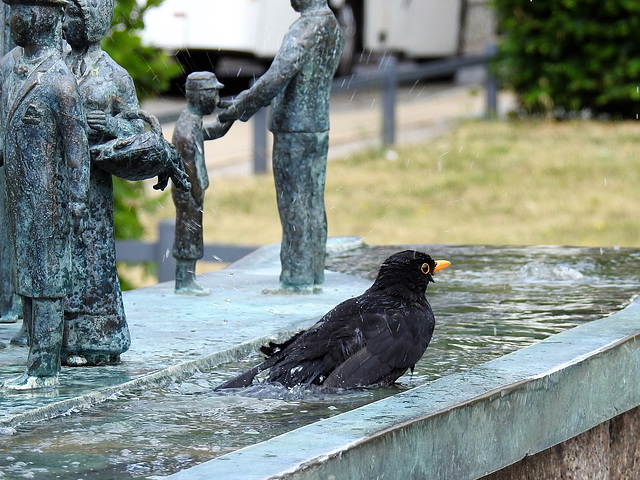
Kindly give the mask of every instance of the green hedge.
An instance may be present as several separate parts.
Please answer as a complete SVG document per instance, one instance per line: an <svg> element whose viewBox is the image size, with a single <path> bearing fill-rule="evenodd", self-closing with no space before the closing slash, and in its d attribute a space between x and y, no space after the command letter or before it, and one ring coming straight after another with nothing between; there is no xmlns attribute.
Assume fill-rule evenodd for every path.
<svg viewBox="0 0 640 480"><path fill-rule="evenodd" d="M512 88L518 95L521 106L526 113L565 116L587 111L595 115L605 115L617 118L635 118L640 111L640 0L494 0L501 40L496 66L498 76L505 87Z"/></svg>

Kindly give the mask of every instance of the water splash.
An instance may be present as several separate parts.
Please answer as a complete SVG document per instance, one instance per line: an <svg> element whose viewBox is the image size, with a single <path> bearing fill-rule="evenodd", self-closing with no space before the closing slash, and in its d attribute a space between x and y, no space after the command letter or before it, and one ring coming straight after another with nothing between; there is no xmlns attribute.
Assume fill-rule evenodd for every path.
<svg viewBox="0 0 640 480"><path fill-rule="evenodd" d="M526 264L520 269L517 275L518 279L522 281L539 282L582 282L586 281L586 277L579 271L571 266L562 264L556 265L548 264L535 261Z"/></svg>

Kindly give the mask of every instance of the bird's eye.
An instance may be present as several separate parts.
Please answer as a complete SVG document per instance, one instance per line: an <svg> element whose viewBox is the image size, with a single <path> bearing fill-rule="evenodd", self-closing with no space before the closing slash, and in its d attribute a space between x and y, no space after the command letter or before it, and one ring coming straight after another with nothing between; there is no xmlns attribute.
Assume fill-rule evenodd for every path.
<svg viewBox="0 0 640 480"><path fill-rule="evenodd" d="M425 275L430 273L430 267L428 263L423 263L421 267L421 270L424 275L425 273Z"/></svg>

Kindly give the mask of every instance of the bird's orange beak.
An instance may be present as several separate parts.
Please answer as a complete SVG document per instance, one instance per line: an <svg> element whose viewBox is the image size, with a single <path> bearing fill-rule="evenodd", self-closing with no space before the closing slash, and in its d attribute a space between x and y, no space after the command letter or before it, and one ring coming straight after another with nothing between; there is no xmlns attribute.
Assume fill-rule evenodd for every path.
<svg viewBox="0 0 640 480"><path fill-rule="evenodd" d="M435 273L451 265L451 262L450 262L446 260L437 260L436 263L433 273Z"/></svg>

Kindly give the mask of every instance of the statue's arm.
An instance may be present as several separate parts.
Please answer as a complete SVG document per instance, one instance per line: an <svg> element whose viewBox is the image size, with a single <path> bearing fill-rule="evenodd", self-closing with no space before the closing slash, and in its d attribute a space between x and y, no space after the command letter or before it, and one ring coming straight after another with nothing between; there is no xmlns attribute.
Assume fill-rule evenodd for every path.
<svg viewBox="0 0 640 480"><path fill-rule="evenodd" d="M117 115L125 111L134 111L139 109L139 103L137 97L133 80L127 73L116 79L116 93L111 100L110 111L106 112L98 110L87 112L87 121L90 128L99 132L109 138L119 138L129 136L144 131L144 122L120 117Z"/></svg>
<svg viewBox="0 0 640 480"><path fill-rule="evenodd" d="M234 122L232 121L228 121L223 123L218 121L204 125L202 130L204 139L205 141L209 140L213 140L221 137L225 135L230 129Z"/></svg>
<svg viewBox="0 0 640 480"><path fill-rule="evenodd" d="M175 127L172 139L172 143L176 148L181 157L184 170L191 185L191 191L194 196L201 194L202 189L197 180L196 169L197 150L196 139L190 134L190 130L186 125L182 123L183 117L181 116Z"/></svg>
<svg viewBox="0 0 640 480"><path fill-rule="evenodd" d="M288 32L279 51L276 55L270 67L256 82L251 88L240 93L231 106L221 113L218 118L222 122L240 119L242 121L246 121L260 109L270 104L273 99L278 95L301 69L304 64L305 58L309 53L309 46L313 40L313 29L307 28L299 22L295 23Z"/></svg>
<svg viewBox="0 0 640 480"><path fill-rule="evenodd" d="M82 108L82 103L73 79L69 77L60 81L56 89L57 98L53 99L54 103L52 108L59 131L62 136L64 152L64 159L67 165L67 180L69 187L69 202L74 219L78 222L85 217L89 186L89 149L87 135L87 127Z"/></svg>
<svg viewBox="0 0 640 480"><path fill-rule="evenodd" d="M128 73L119 78L120 85L119 90L121 93L121 99L117 106L116 115L124 111L138 110L140 107L133 79ZM145 123L141 120L126 120L116 116L118 137L130 135L143 132L145 128Z"/></svg>

